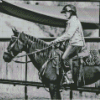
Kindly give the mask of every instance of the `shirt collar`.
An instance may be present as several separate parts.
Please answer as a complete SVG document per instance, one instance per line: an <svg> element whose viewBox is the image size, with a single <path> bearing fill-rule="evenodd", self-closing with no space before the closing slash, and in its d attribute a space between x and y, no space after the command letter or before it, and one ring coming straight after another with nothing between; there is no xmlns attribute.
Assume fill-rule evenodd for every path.
<svg viewBox="0 0 100 100"><path fill-rule="evenodd" d="M69 19L67 19L66 23L70 23L72 21L76 19L76 16L73 16Z"/></svg>

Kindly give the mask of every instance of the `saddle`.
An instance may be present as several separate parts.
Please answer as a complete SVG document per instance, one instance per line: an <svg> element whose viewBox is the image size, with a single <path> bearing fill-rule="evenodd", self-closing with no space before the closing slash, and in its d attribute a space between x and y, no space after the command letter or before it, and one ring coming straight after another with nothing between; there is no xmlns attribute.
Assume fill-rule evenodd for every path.
<svg viewBox="0 0 100 100"><path fill-rule="evenodd" d="M54 49L54 47L50 52L47 60L43 65L41 69L40 70L39 76L40 78L41 79L45 72L49 62L51 61L52 63L52 67L56 68L56 74L59 75L59 69L61 66L61 57L63 53L63 52L58 49Z"/></svg>

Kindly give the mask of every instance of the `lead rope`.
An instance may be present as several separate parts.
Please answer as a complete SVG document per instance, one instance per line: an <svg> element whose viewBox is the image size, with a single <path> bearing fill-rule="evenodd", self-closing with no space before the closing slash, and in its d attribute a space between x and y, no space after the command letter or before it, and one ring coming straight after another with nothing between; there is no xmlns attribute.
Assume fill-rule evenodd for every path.
<svg viewBox="0 0 100 100"><path fill-rule="evenodd" d="M30 55L35 54L39 52L45 51L46 50L50 48L51 47L52 47L57 44L58 43L60 43L66 40L63 40L56 43L56 44L52 44L45 48L37 50L33 52L19 56L14 57L17 58L18 58ZM25 63L27 62L16 61L18 60L12 60L16 63ZM28 61L27 63L28 63L32 61Z"/></svg>

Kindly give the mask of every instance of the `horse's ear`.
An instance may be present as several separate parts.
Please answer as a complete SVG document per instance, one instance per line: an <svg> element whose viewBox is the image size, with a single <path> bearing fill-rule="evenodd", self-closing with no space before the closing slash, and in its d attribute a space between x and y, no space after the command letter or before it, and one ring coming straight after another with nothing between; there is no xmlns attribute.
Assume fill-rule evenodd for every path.
<svg viewBox="0 0 100 100"><path fill-rule="evenodd" d="M19 34L19 33L15 27L13 27L12 30L15 36L18 36Z"/></svg>
<svg viewBox="0 0 100 100"><path fill-rule="evenodd" d="M20 35L22 41L26 40L24 32L23 31Z"/></svg>

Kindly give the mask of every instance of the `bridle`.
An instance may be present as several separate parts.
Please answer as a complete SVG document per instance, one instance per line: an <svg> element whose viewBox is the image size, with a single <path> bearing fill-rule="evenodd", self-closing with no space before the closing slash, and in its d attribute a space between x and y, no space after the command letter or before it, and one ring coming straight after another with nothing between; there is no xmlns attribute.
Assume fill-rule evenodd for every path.
<svg viewBox="0 0 100 100"><path fill-rule="evenodd" d="M11 52L6 52L9 53L10 53L13 58L14 56L14 55L12 51L13 48L17 42L20 42L22 45L22 43L19 38L20 37L20 33L18 36L19 37L13 36L12 35L11 40L13 38L17 39L10 45L10 49L7 50ZM22 52L21 50L20 52ZM18 48L19 48L19 47L18 46Z"/></svg>
<svg viewBox="0 0 100 100"><path fill-rule="evenodd" d="M30 55L40 52L49 48L49 47L41 49L42 50L37 50L33 52L19 56L17 56L15 57L12 51L13 48L17 42L21 42L19 43L24 44L22 42L19 38L20 36L20 32L18 36L19 37L13 36L11 37L17 39L11 44L10 48L11 49L7 51L10 51L11 56L15 58L18 58ZM26 63L26 62L22 62L17 60L11 60L17 63ZM32 62L30 61L26 61L28 62L27 63ZM8 53L9 55L9 52L5 52ZM20 52L22 52L21 49ZM23 46L24 46L25 45L23 45ZM18 48L19 48L19 47L18 46Z"/></svg>
<svg viewBox="0 0 100 100"><path fill-rule="evenodd" d="M54 48L55 47L53 46L57 44L52 44L50 45L49 45L45 48L41 49L37 49L36 51L29 53L19 56L17 56L15 57L12 51L11 51L10 52L12 56L12 57L16 58L18 58L26 56L33 55L33 54L41 52L46 50L50 48ZM19 37L13 36L11 36L17 39L15 41L12 45L11 43L11 47L10 50L13 49L13 48L17 42L21 42L19 43L23 44L21 40L19 39L20 35L20 32L18 36ZM19 63L26 63L27 62L23 62L15 60L13 60L14 62ZM30 61L26 61L28 62L27 63L32 62ZM60 42L65 41L63 40L61 41ZM20 52L22 52L21 50ZM59 42L58 42L58 43L59 43Z"/></svg>
<svg viewBox="0 0 100 100"><path fill-rule="evenodd" d="M19 38L20 36L20 32L17 38L17 36L12 36L11 39L13 38L17 39L10 45L10 50L7 50L11 52L6 52L6 53L11 55L12 57L16 58L19 58L17 56L15 57L15 56L12 51L13 48L17 42L20 43L19 42L24 46L22 42ZM14 62L19 63L25 63L27 62L16 61L18 60L13 60ZM18 52L23 52L21 50ZM18 46L19 49L19 44ZM27 61L30 62L32 61Z"/></svg>
<svg viewBox="0 0 100 100"><path fill-rule="evenodd" d="M12 48L10 49L12 49L18 41L19 42L22 44L24 44L20 41L19 36L20 38L20 32L18 36L19 37L13 36L12 37L16 39L14 43L13 41L13 45L12 43L10 47Z"/></svg>

